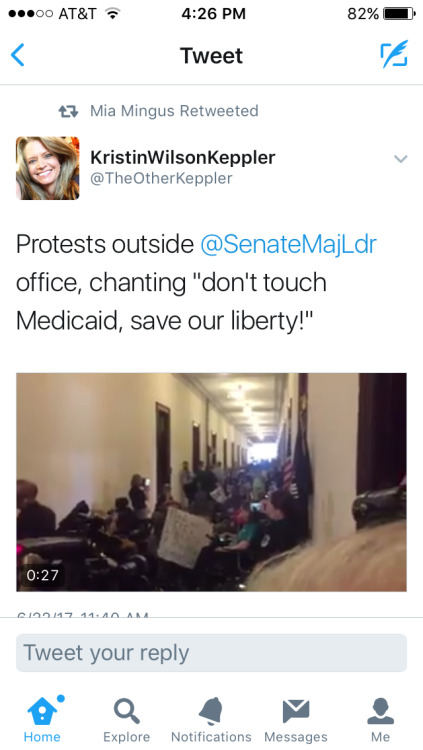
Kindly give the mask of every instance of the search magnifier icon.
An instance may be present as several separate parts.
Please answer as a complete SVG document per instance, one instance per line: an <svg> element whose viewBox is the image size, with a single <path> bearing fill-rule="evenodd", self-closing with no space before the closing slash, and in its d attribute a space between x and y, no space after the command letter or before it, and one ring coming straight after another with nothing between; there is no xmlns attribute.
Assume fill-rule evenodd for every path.
<svg viewBox="0 0 423 750"><path fill-rule="evenodd" d="M133 702L129 699L125 698L120 698L122 699L117 700L114 706L114 711L117 716L122 719L130 718L135 724L141 723L137 716L134 715L134 710L135 710ZM120 709L121 704L126 704L128 709L123 712Z"/></svg>

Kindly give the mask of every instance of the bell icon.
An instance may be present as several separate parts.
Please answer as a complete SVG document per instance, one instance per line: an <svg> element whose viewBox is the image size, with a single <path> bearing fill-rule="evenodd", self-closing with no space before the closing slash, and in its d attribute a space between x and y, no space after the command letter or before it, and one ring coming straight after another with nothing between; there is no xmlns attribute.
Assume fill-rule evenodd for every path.
<svg viewBox="0 0 423 750"><path fill-rule="evenodd" d="M217 697L207 700L202 710L199 715L207 719L209 725L211 726L215 723L220 723L220 718L222 710L222 705Z"/></svg>

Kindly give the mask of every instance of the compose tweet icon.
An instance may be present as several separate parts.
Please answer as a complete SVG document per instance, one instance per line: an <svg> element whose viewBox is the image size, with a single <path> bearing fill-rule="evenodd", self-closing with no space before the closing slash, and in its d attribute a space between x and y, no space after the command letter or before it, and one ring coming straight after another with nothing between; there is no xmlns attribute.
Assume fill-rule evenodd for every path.
<svg viewBox="0 0 423 750"><path fill-rule="evenodd" d="M295 700L289 699L291 700L283 700L283 723L285 723L292 718L309 718L310 714L310 704L309 700Z"/></svg>

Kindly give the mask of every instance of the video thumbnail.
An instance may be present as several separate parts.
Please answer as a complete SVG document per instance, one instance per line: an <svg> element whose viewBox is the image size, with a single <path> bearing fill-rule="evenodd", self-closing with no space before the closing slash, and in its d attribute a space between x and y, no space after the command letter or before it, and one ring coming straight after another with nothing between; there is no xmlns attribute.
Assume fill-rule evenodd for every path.
<svg viewBox="0 0 423 750"><path fill-rule="evenodd" d="M401 373L193 373L73 374L32 373L17 375L17 587L19 591L299 591L406 591L406 375Z"/></svg>

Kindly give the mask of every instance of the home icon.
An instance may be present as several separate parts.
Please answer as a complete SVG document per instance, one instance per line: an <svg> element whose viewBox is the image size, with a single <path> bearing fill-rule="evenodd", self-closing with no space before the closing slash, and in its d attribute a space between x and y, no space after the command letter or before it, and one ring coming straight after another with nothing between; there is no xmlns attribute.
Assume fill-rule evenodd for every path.
<svg viewBox="0 0 423 750"><path fill-rule="evenodd" d="M43 697L42 697L27 710L31 713L33 721L35 725L50 725L54 713L56 713L57 709ZM64 701L64 695L58 695L56 699L60 702Z"/></svg>

